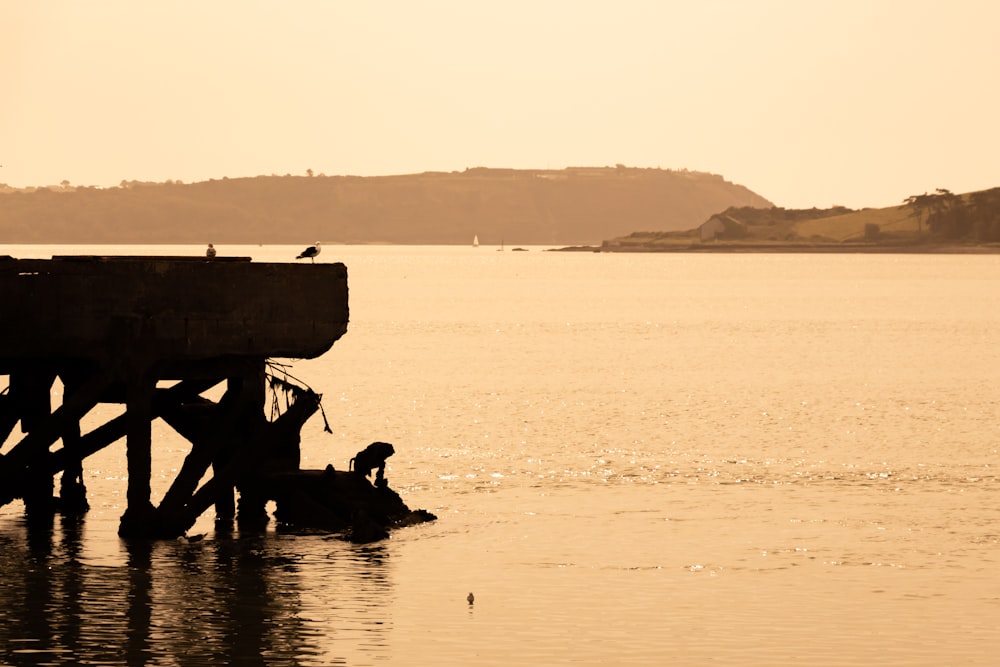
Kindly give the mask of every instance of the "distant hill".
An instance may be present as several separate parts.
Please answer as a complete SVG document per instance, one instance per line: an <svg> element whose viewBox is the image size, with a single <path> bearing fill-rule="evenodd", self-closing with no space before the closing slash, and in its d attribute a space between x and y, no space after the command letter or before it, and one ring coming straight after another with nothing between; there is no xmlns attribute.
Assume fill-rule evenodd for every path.
<svg viewBox="0 0 1000 667"><path fill-rule="evenodd" d="M787 209L776 207L733 207L711 215L695 228L679 231L637 232L603 241L601 249L607 251L750 251L754 250L849 251L880 250L948 251L975 246L982 250L994 251L1000 240L1000 187L958 196L945 190L908 198L908 203L900 206L855 210L839 207L828 209Z"/></svg>
<svg viewBox="0 0 1000 667"><path fill-rule="evenodd" d="M695 226L714 213L735 206L770 207L768 200L715 174L685 171L618 167L548 170L468 169L462 172L439 172L383 177L321 176L271 176L214 180L189 184L125 182L118 188L58 187L17 190L0 186L0 243L225 243L234 244L323 242L340 243L467 244L477 235L482 244L591 244L638 229L682 230Z"/></svg>

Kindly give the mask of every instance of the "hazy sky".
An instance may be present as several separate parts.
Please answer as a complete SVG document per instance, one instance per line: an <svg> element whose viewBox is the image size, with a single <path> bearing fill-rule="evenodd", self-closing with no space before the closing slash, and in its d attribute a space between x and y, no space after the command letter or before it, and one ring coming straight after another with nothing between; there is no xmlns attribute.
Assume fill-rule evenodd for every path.
<svg viewBox="0 0 1000 667"><path fill-rule="evenodd" d="M1000 186L1000 3L993 0L530 0L266 1L0 0L0 182L15 186L60 184L111 186L123 180L199 180L273 174L382 175L473 167L554 168L615 164L717 172L786 207L890 206L915 193L942 187L961 192Z"/></svg>

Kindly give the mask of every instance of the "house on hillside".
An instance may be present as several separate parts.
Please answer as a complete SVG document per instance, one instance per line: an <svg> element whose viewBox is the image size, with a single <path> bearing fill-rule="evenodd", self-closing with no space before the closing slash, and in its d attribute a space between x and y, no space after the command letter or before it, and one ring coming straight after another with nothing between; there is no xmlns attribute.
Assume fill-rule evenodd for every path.
<svg viewBox="0 0 1000 667"><path fill-rule="evenodd" d="M732 216L724 214L715 214L698 227L699 237L702 242L720 239L737 239L745 237L747 232L746 225Z"/></svg>

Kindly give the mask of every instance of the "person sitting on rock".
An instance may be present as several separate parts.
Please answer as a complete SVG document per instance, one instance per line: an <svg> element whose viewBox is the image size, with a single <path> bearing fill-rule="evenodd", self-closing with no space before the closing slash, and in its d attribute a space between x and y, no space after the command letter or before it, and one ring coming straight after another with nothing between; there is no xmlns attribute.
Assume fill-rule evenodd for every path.
<svg viewBox="0 0 1000 667"><path fill-rule="evenodd" d="M349 469L367 478L373 469L377 468L374 484L378 487L387 485L384 478L385 461L388 457L394 454L394 448L392 444L384 442L373 442L363 450L358 452L349 462Z"/></svg>

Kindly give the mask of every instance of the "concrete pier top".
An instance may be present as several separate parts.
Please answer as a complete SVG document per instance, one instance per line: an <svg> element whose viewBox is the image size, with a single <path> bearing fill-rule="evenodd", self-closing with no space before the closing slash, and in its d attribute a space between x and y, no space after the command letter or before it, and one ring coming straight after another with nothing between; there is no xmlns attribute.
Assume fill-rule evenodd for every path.
<svg viewBox="0 0 1000 667"><path fill-rule="evenodd" d="M229 356L256 357L313 358L325 353L346 331L349 320L347 270L342 263L257 263L243 257L97 256L55 256L51 260L0 258L0 371L25 360L64 359L104 361L122 356L154 360L194 361Z"/></svg>

